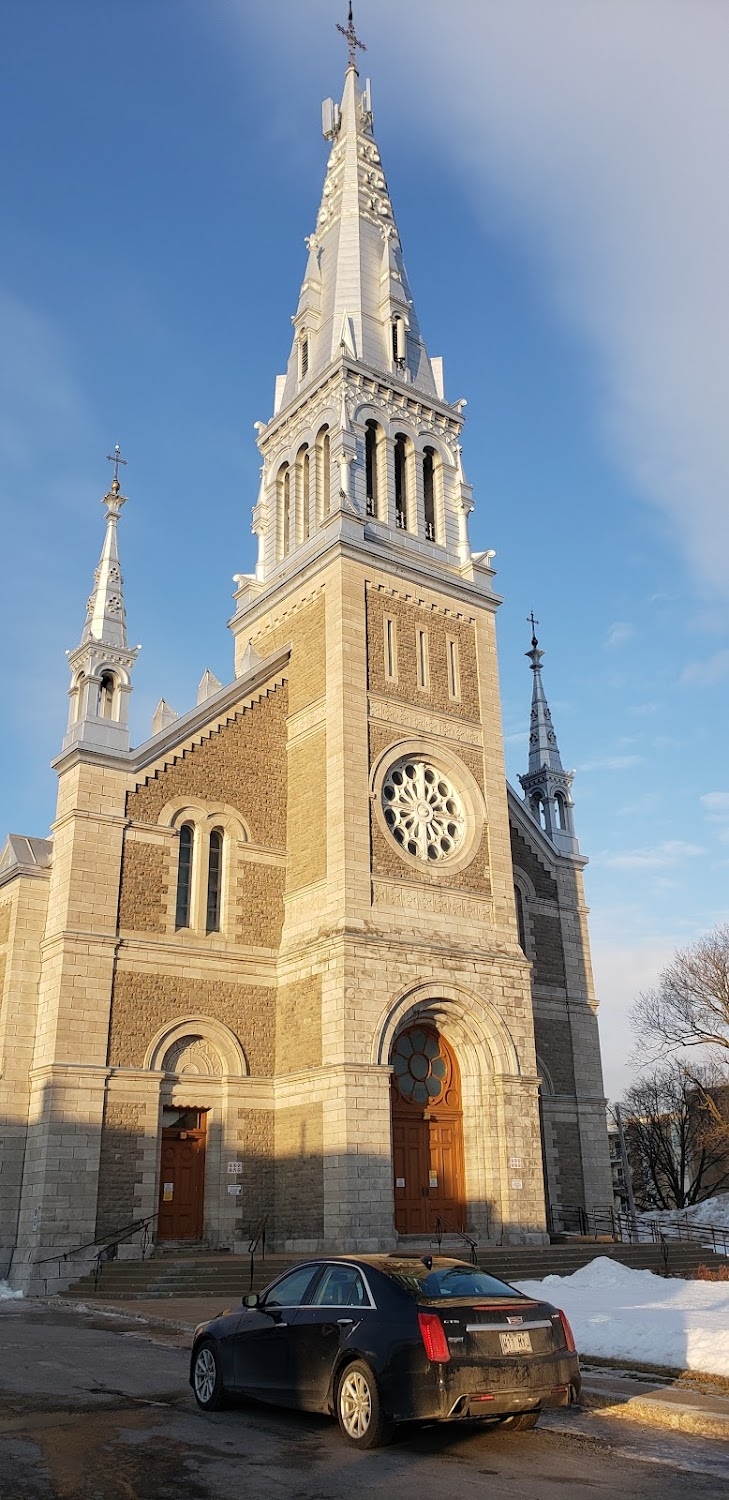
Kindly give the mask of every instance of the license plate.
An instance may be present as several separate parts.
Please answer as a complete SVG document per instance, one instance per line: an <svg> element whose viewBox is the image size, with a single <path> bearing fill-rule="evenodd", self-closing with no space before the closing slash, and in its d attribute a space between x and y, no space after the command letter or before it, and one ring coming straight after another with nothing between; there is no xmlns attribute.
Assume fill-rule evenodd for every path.
<svg viewBox="0 0 729 1500"><path fill-rule="evenodd" d="M532 1353L532 1345L530 1332L516 1332L500 1333L501 1350L503 1354Z"/></svg>

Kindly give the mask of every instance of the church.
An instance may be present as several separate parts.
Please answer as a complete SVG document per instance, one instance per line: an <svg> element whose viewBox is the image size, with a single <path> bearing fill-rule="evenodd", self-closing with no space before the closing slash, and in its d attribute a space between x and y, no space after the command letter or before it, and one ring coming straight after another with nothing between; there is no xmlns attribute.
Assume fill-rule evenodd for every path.
<svg viewBox="0 0 729 1500"><path fill-rule="evenodd" d="M118 448L106 503L105 533L80 641L70 653L69 723L54 764L59 794L51 838L10 834L0 854L0 1274L29 1293L62 1287L84 1271L102 1244L125 1232L119 1255L139 1257L146 1229L157 1245L242 1251L263 1223L270 1248L293 1253L383 1250L467 1234L480 1245L545 1242L565 1211L612 1203L599 1041L571 776L563 768L542 681L542 650L532 636L529 757L519 794L505 780L497 666L494 554L471 552L468 521L474 503L462 462L463 403L448 401L442 360L429 355L418 323L373 122L370 86L361 87L352 22L342 103L325 102L322 125L331 150L296 313L288 369L276 377L271 420L257 426L262 468L252 525L257 542L255 573L236 575L233 678L226 686L205 671L194 707L180 717L161 700L147 741L130 748L128 718L136 652L128 643L118 530L124 504Z"/></svg>

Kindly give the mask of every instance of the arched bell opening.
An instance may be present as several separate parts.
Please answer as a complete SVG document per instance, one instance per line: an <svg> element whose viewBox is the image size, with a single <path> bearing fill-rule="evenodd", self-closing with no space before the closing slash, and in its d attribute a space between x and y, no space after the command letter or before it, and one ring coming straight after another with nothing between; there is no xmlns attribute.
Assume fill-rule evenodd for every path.
<svg viewBox="0 0 729 1500"><path fill-rule="evenodd" d="M420 1022L400 1032L393 1043L390 1060L392 1065L391 1096L395 1208L395 1229L400 1235L433 1235L440 1224L444 1234L465 1229L466 1219L462 1100L460 1070L454 1052L435 1026Z"/></svg>

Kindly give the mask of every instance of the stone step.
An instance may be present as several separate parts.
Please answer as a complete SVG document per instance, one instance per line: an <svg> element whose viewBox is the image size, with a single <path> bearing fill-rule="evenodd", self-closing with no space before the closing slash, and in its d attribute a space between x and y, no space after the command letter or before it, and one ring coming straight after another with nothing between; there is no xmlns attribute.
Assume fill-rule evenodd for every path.
<svg viewBox="0 0 729 1500"><path fill-rule="evenodd" d="M216 1296L238 1299L251 1288L250 1257L208 1253L204 1255L156 1256L146 1261L115 1261L104 1264L96 1286L90 1274L74 1282L63 1295L120 1299L163 1299L171 1297ZM507 1281L540 1280L549 1275L568 1275L602 1254L636 1268L662 1271L664 1264L659 1246L651 1244L632 1245L584 1241L573 1245L485 1247L477 1253L481 1268ZM683 1244L669 1247L669 1268L675 1272L690 1271L703 1262L729 1265L729 1257L716 1256L699 1245ZM278 1254L254 1258L252 1289L259 1291L305 1256ZM437 1254L428 1243L407 1245L407 1253Z"/></svg>

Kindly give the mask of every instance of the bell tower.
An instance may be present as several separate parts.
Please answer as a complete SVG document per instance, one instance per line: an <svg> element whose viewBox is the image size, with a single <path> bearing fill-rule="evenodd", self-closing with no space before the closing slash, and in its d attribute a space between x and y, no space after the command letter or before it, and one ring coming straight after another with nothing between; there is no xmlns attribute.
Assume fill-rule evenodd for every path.
<svg viewBox="0 0 729 1500"><path fill-rule="evenodd" d="M254 574L238 576L233 629L237 674L276 651L288 650L287 841L284 925L278 954L279 1036L298 1035L294 1076L278 1078L277 1149L291 1157L316 1140L323 1178L306 1186L308 1235L281 1234L281 1245L386 1248L413 1223L432 1233L438 1204L476 1229L477 1237L543 1238L545 1221L529 968L516 929L496 655L493 553L473 555L467 531L473 500L460 455L465 403L446 397L442 360L430 357L417 315L373 121L372 95L357 73L358 43L350 13L348 63L341 102L325 101L322 125L331 150L297 307L288 367L276 380L272 416L256 425L263 470L252 521L259 552ZM439 1097L440 1118L414 1092L405 1112L413 1139L412 1170L393 1169L393 1138L400 1140L405 1116L394 1118L390 1077L408 1036L435 1089L427 1047L452 1060L464 1106Z"/></svg>

